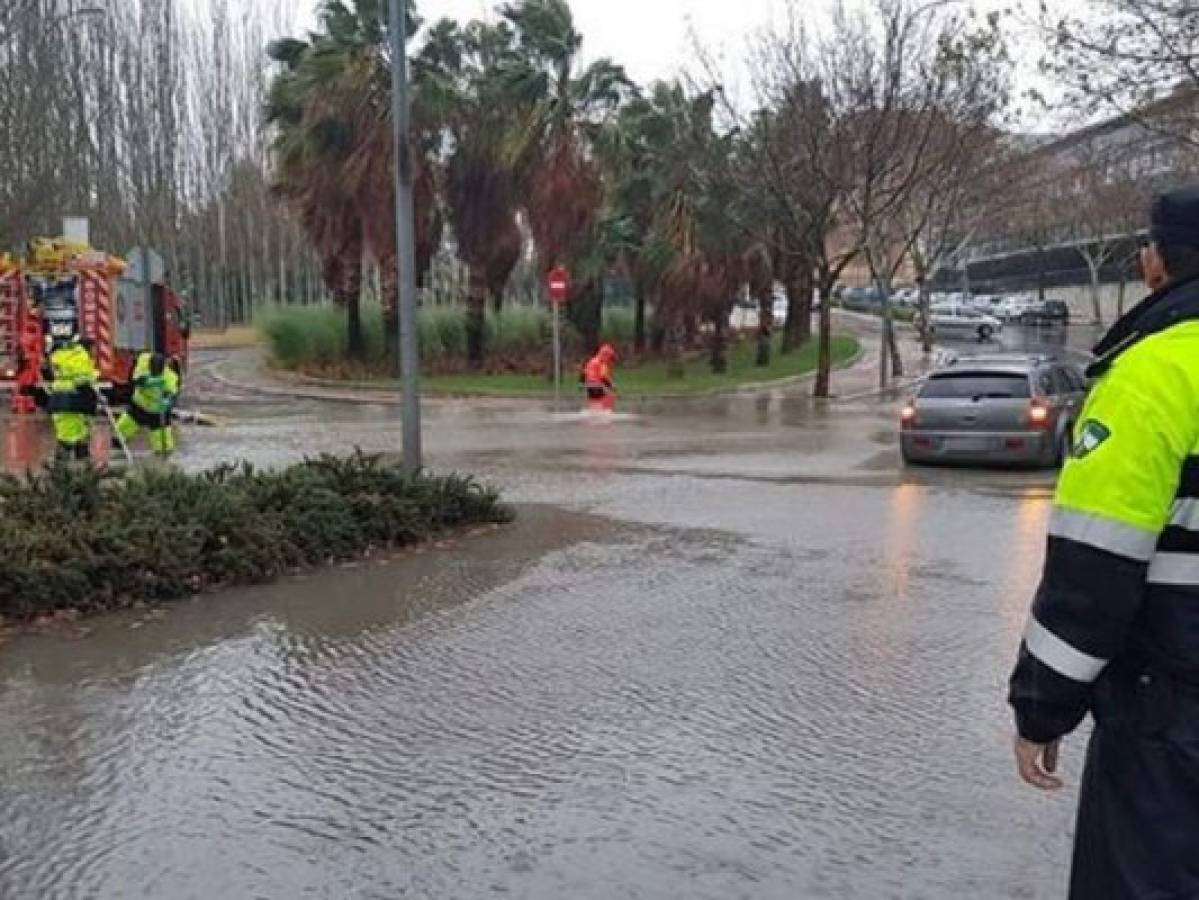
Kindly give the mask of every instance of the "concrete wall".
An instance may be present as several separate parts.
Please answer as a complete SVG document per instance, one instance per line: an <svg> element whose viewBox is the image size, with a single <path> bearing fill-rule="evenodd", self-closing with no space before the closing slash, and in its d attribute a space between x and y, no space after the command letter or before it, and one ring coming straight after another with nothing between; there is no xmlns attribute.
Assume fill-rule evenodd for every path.
<svg viewBox="0 0 1199 900"><path fill-rule="evenodd" d="M1064 300L1070 305L1072 321L1080 323L1090 323L1095 318L1090 286L1074 286L1047 289L1046 298ZM1103 323L1110 326L1120 315L1119 288L1118 284L1105 284L1100 286L1100 305ZM1140 281L1130 281L1126 287L1122 310L1128 310L1146 296L1147 291Z"/></svg>

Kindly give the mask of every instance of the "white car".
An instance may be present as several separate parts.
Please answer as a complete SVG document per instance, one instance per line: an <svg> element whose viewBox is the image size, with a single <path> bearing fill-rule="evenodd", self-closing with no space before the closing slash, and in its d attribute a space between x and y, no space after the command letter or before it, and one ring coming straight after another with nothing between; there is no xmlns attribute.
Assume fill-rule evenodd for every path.
<svg viewBox="0 0 1199 900"><path fill-rule="evenodd" d="M934 334L939 337L948 339L989 341L1003 330L1003 323L997 318L968 305L959 303L937 304L931 309L930 322Z"/></svg>
<svg viewBox="0 0 1199 900"><path fill-rule="evenodd" d="M1036 300L1028 297L1009 297L999 304L995 313L1006 322L1017 321L1027 312L1036 306Z"/></svg>

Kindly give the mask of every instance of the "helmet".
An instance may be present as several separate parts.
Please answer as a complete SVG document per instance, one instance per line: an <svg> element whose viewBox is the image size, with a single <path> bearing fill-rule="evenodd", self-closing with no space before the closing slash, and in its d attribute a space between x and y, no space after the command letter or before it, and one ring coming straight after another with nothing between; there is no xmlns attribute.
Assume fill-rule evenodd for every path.
<svg viewBox="0 0 1199 900"><path fill-rule="evenodd" d="M164 356L160 353L155 352L151 355L149 363L149 370L151 375L155 377L161 376L164 371L166 362Z"/></svg>

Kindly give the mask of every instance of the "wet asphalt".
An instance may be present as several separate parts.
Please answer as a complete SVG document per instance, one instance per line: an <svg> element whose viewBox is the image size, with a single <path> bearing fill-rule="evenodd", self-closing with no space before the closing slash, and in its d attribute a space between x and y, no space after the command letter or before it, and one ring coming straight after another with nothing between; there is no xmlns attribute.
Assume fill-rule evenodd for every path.
<svg viewBox="0 0 1199 900"><path fill-rule="evenodd" d="M522 513L514 526L375 562L11 639L0 650L0 760L5 800L0 823L0 898L378 897L665 898L1050 898L1063 896L1083 739L1065 747L1066 792L1049 798L1020 786L1012 770L1005 684L1042 559L1053 473L902 469L893 427L898 395L815 404L804 384L736 396L628 404L610 421L537 402L442 400L426 404L425 427L430 466L474 472L503 488ZM247 360L218 352L201 356L189 391L221 424L187 429L179 464L195 469L238 456L269 466L320 451L398 451L400 424L393 405L291 399L228 386ZM1092 337L1074 328L1065 336L1009 331L1002 340L1016 349L1066 354ZM30 453L42 434L8 427L6 453ZM847 371L836 380L842 396L856 396L871 375Z"/></svg>

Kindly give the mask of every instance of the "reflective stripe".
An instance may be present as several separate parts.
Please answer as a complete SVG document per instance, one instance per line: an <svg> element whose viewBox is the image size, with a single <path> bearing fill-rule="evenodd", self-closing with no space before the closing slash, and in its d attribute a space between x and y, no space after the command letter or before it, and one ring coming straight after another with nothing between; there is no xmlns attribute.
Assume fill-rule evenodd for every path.
<svg viewBox="0 0 1199 900"><path fill-rule="evenodd" d="M1168 585L1199 585L1199 555L1187 553L1159 553L1154 558L1149 568L1147 579L1148 583Z"/></svg>
<svg viewBox="0 0 1199 900"><path fill-rule="evenodd" d="M1115 520L1061 507L1054 507L1049 526L1049 535L1071 540L1138 561L1147 562L1153 557L1159 535Z"/></svg>
<svg viewBox="0 0 1199 900"><path fill-rule="evenodd" d="M1032 655L1050 668L1067 678L1080 683L1090 683L1096 680L1106 666L1108 661L1088 655L1078 650L1046 628L1034 618L1030 617L1024 637L1025 644Z"/></svg>
<svg viewBox="0 0 1199 900"><path fill-rule="evenodd" d="M1193 531L1199 531L1199 498L1184 498L1176 501L1174 505L1170 524Z"/></svg>

